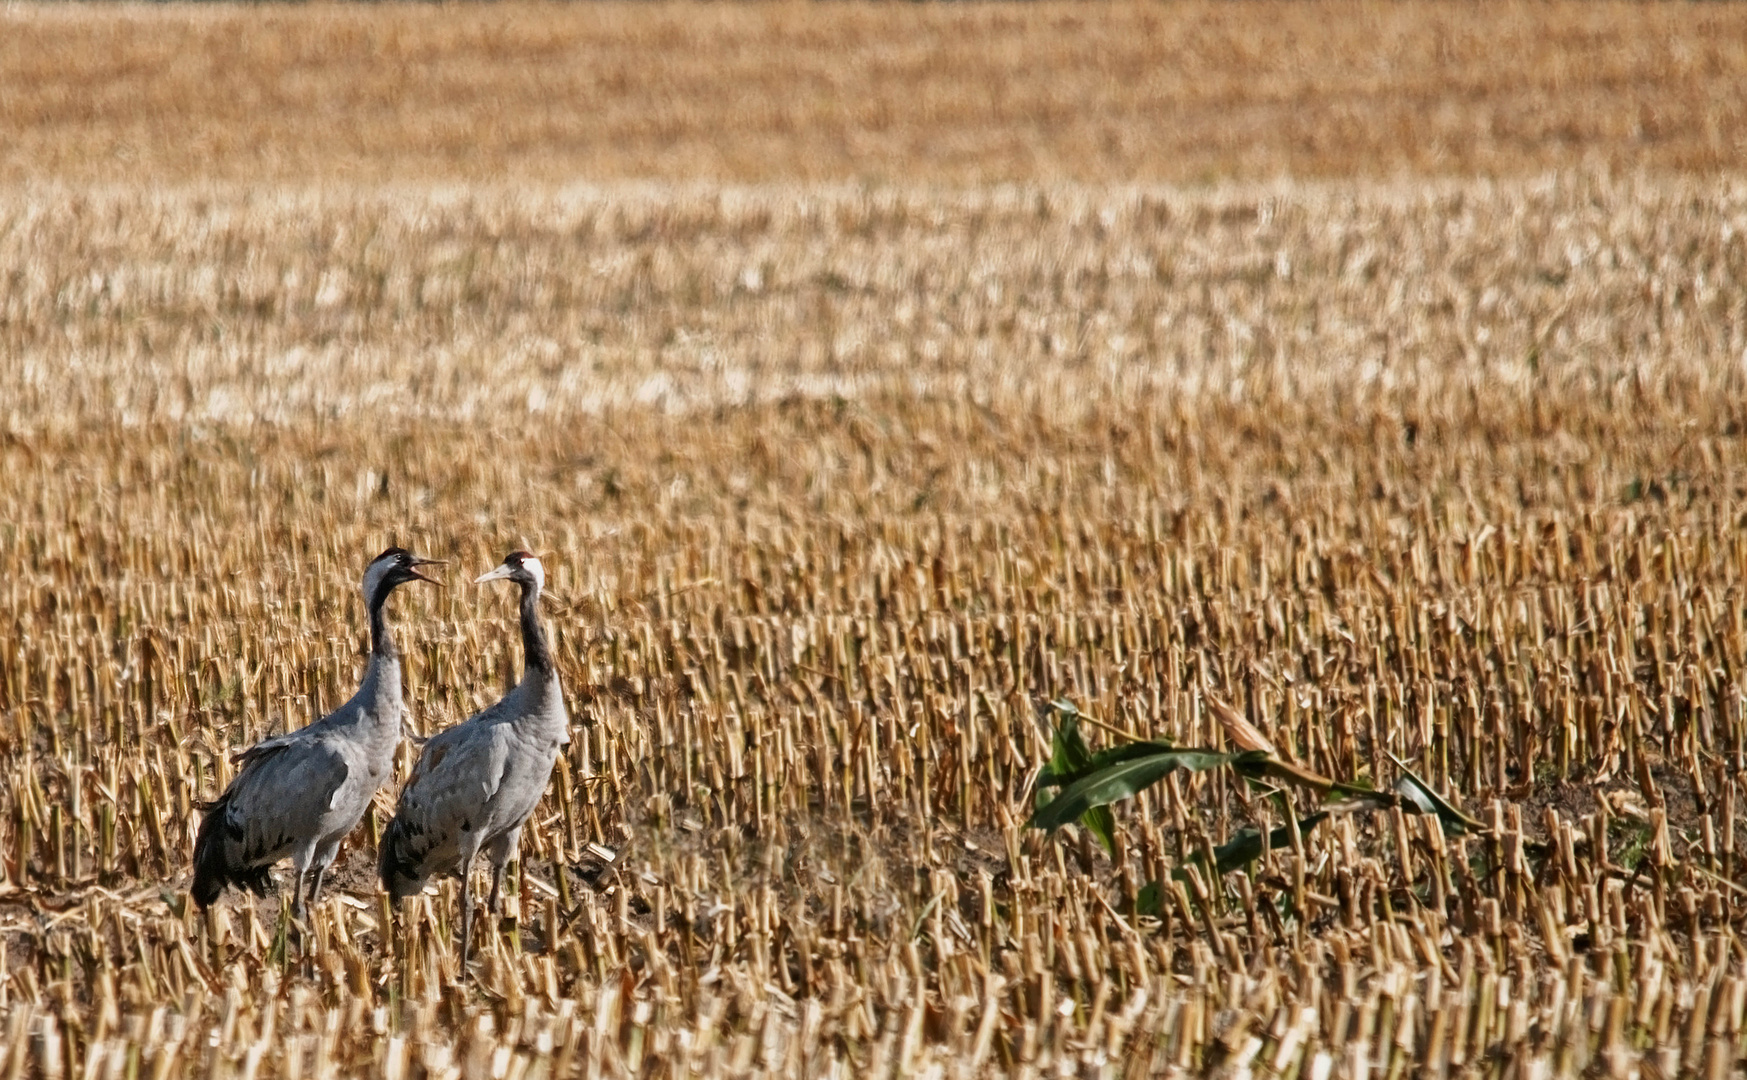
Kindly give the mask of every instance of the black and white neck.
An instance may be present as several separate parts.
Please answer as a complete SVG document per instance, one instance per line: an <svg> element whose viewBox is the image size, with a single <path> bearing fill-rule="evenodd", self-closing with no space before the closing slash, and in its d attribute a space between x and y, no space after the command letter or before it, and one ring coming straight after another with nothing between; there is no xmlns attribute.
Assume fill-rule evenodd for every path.
<svg viewBox="0 0 1747 1080"><path fill-rule="evenodd" d="M368 610L372 643L372 656L390 660L398 659L398 651L384 611L387 600L397 586L413 580L432 580L417 572L416 567L436 562L416 556L401 548L391 547L371 562L363 578L361 589Z"/></svg>
<svg viewBox="0 0 1747 1080"><path fill-rule="evenodd" d="M369 613L372 656L387 659L398 659L398 652L391 628L385 618L385 604L394 587L391 583L383 583L369 601Z"/></svg>
<svg viewBox="0 0 1747 1080"><path fill-rule="evenodd" d="M545 581L543 567L537 556L525 551L515 551L506 557L502 564L475 580L477 584L496 580L511 580L521 588L520 619L525 658L524 681L532 674L543 679L552 676L554 666L547 636L538 613L538 601Z"/></svg>
<svg viewBox="0 0 1747 1080"><path fill-rule="evenodd" d="M538 613L538 603L542 586L539 581L519 581L521 589L520 620L525 659L525 673L536 673L549 678L553 670L553 662L546 633Z"/></svg>

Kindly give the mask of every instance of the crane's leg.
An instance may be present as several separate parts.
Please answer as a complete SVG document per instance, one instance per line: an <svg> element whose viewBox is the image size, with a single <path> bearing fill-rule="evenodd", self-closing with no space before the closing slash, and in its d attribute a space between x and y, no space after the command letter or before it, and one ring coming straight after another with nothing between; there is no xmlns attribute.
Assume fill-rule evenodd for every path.
<svg viewBox="0 0 1747 1080"><path fill-rule="evenodd" d="M472 938L473 904L471 869L480 846L480 836L463 834L460 841L460 861L462 921L461 978L465 982Z"/></svg>
<svg viewBox="0 0 1747 1080"><path fill-rule="evenodd" d="M315 852L313 863L313 876L309 887L307 906L313 909L319 897L319 893L325 877L325 873L337 854L339 840L332 841Z"/></svg>
<svg viewBox="0 0 1747 1080"><path fill-rule="evenodd" d="M292 858L294 873L293 877L292 914L294 919L301 922L305 918L306 910L304 898L304 886L313 858L313 848L294 852Z"/></svg>
<svg viewBox="0 0 1747 1080"><path fill-rule="evenodd" d="M311 940L306 933L308 907L305 900L304 885L310 871L314 850L312 845L292 852L293 868L291 922L286 929L288 943L295 940L299 955L307 958Z"/></svg>
<svg viewBox="0 0 1747 1080"><path fill-rule="evenodd" d="M493 916L498 914L501 885L506 866L519 847L519 828L494 838L487 847L487 854L493 870L493 881L488 903L488 909Z"/></svg>
<svg viewBox="0 0 1747 1080"><path fill-rule="evenodd" d="M465 868L462 875L461 898L462 912L461 977L465 982L471 946L473 910L471 875Z"/></svg>
<svg viewBox="0 0 1747 1080"><path fill-rule="evenodd" d="M326 865L318 863L311 872L310 881L306 903L306 910L313 910L317 902L322 883L325 875Z"/></svg>

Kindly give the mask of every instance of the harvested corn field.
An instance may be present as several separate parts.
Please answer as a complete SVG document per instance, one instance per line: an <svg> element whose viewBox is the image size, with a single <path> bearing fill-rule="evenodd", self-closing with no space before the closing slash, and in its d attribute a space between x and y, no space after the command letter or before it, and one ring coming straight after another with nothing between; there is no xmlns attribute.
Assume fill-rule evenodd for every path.
<svg viewBox="0 0 1747 1080"><path fill-rule="evenodd" d="M947 187L925 162L911 184L781 175L556 184L441 174L392 183L330 148L277 174L224 156L215 184L148 162L138 184L103 182L37 150L0 194L0 1060L7 1076L492 1077L833 1075L1730 1076L1747 1060L1747 838L1743 818L1747 423L1747 186L1694 174L1286 180L1191 189L1054 178ZM289 870L265 899L231 892L204 914L188 898L194 833L247 746L318 718L351 695L367 660L363 566L391 542L446 561L446 589L404 588L387 607L401 646L410 736L430 736L497 700L523 663L508 597L466 583L524 545L546 566L545 619L574 725L494 917L461 967L455 880L396 907L377 884L377 846L418 748L409 741L302 926L290 918ZM1619 163L1622 144L1591 133L1584 153Z"/></svg>
<svg viewBox="0 0 1747 1080"><path fill-rule="evenodd" d="M6 206L8 293L4 541L7 812L0 833L9 1054L33 1068L314 1075L542 1069L570 1072L1214 1070L1488 1072L1511 1060L1577 1068L1732 1069L1742 1030L1740 751L1743 267L1747 197L1720 184L1575 184L1201 194L1035 189L1000 197L769 190L703 195L640 192L330 200L314 196L16 197ZM287 934L277 901L225 900L203 919L184 895L197 808L231 777L230 752L338 705L361 669L361 564L392 539L452 562L452 588L396 598L412 729L428 735L495 699L519 664L508 607L461 581L525 538L552 570L549 618L577 726L471 985L458 984L453 881L395 920L371 873L391 791L351 841L306 939ZM1399 807L1339 814L1225 871L1227 843L1318 811L1315 793L1218 771L1176 775L1115 808L1115 857L1080 827L1026 829L1059 698L1078 706L1094 749L1134 736L1229 750L1209 703L1228 700L1294 761L1331 779L1388 789L1407 767L1483 826L1463 836Z"/></svg>
<svg viewBox="0 0 1747 1080"><path fill-rule="evenodd" d="M174 7L11 5L0 11L0 180L121 183L339 179L368 183L618 180L727 183L818 182L991 184L1000 182L1193 183L1286 176L1516 175L1561 169L1738 172L1747 115L1747 10L1728 4L1262 2L1253 3L971 4L930 7L780 3L748 5L504 4L431 13L418 7L191 5Z"/></svg>

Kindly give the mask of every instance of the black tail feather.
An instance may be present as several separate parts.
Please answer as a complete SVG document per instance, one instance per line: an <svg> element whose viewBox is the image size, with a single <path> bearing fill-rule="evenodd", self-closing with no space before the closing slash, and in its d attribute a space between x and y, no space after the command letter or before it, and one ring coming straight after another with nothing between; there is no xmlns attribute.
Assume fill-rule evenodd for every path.
<svg viewBox="0 0 1747 1080"><path fill-rule="evenodd" d="M385 888L396 901L415 894L424 887L424 877L420 872L419 857L413 850L414 831L405 819L397 815L389 823L382 836L379 854L379 875Z"/></svg>
<svg viewBox="0 0 1747 1080"><path fill-rule="evenodd" d="M190 890L191 896L201 909L208 908L216 901L230 882L231 876L223 856L220 834L225 810L225 800L221 799L207 809L198 831L194 849L194 875Z"/></svg>
<svg viewBox="0 0 1747 1080"><path fill-rule="evenodd" d="M198 830L194 850L194 876L190 888L191 897L202 910L209 908L231 885L247 889L258 896L263 895L271 881L269 874L270 866L245 866L230 864L225 855L225 838L240 839L240 832L227 821L227 798L222 797L209 806Z"/></svg>

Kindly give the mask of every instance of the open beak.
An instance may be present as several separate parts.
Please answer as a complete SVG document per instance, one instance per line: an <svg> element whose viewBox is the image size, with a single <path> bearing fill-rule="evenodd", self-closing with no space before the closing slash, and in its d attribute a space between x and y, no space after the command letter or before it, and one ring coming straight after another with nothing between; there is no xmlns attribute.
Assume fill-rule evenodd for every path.
<svg viewBox="0 0 1747 1080"><path fill-rule="evenodd" d="M447 565L445 560L432 559L414 556L413 561L413 567L436 565ZM445 587L443 582L420 573L415 569L408 571L412 577L441 587Z"/></svg>
<svg viewBox="0 0 1747 1080"><path fill-rule="evenodd" d="M475 585L507 578L513 573L514 568L507 564L502 564L475 579Z"/></svg>

